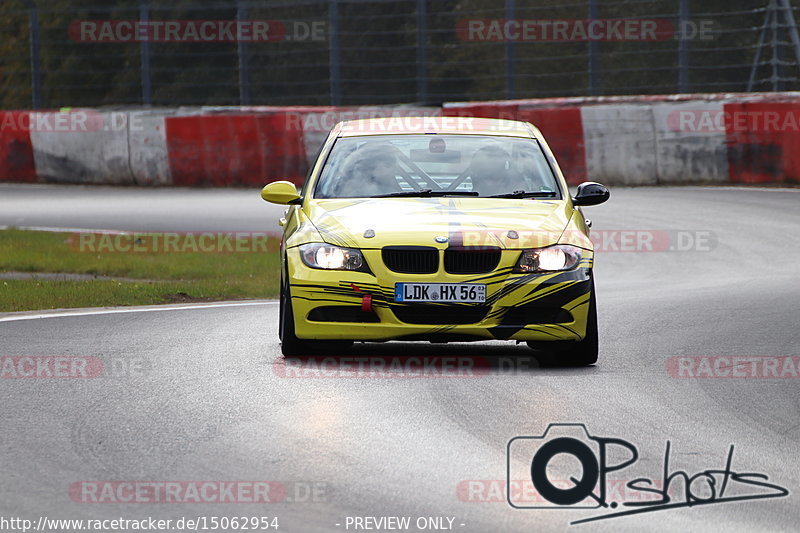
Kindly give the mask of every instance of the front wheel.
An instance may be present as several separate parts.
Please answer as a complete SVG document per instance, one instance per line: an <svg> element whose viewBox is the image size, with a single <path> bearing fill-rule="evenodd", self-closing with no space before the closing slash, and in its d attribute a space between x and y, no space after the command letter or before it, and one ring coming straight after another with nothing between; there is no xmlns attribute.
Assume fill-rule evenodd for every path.
<svg viewBox="0 0 800 533"><path fill-rule="evenodd" d="M279 328L278 332L281 343L281 350L284 357L324 355L336 354L345 350L353 345L352 341L343 340L321 341L299 340L296 335L290 290L287 284L282 284L280 293Z"/></svg>
<svg viewBox="0 0 800 533"><path fill-rule="evenodd" d="M281 351L284 356L293 356L302 355L306 353L306 348L300 340L295 336L294 320L291 299L287 285L282 285L280 293L280 302L279 331L278 331L281 344Z"/></svg>
<svg viewBox="0 0 800 533"><path fill-rule="evenodd" d="M528 346L534 349L547 351L542 362L549 366L588 366L597 362L599 349L596 301L594 286L594 281L592 280L585 338L580 341L570 342L545 343L527 342Z"/></svg>

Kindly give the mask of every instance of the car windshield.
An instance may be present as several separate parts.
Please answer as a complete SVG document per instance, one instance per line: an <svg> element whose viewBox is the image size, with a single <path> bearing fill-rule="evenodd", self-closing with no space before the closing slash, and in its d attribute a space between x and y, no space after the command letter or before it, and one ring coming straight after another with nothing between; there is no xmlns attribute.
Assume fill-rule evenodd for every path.
<svg viewBox="0 0 800 533"><path fill-rule="evenodd" d="M517 198L525 196L552 198L561 198L556 179L539 143L535 139L493 136L410 134L402 135L347 137L338 139L330 152L314 192L315 198L358 198L380 196L413 196L418 191L422 195L458 195L487 196L506 195Z"/></svg>

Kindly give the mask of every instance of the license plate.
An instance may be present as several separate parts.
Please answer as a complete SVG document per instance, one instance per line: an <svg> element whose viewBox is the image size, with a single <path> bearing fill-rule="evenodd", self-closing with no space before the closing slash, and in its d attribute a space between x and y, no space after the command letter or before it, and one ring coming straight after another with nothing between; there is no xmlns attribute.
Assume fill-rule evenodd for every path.
<svg viewBox="0 0 800 533"><path fill-rule="evenodd" d="M482 284L437 283L395 283L395 302L485 302L486 296L486 286Z"/></svg>

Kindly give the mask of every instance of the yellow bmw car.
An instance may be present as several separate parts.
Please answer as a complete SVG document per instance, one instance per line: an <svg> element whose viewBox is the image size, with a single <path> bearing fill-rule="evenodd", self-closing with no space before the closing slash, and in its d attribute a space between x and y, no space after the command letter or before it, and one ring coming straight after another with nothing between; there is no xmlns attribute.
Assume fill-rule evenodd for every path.
<svg viewBox="0 0 800 533"><path fill-rule="evenodd" d="M319 354L348 348L355 341L407 341L458 342L496 339L523 342L538 350L545 350L558 364L585 365L597 362L598 334L593 275L593 249L582 207L607 201L610 192L602 185L590 182L581 184L572 198L554 156L537 128L525 122L457 117L398 117L341 122L332 129L300 193L290 181L271 182L261 190L264 201L288 205L283 224L279 335L284 356Z"/></svg>

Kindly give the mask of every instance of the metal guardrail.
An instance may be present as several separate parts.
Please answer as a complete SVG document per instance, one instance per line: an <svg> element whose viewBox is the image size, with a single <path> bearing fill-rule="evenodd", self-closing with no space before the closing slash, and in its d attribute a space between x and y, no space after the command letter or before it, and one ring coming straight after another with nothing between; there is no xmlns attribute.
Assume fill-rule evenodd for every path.
<svg viewBox="0 0 800 533"><path fill-rule="evenodd" d="M76 0L9 0L0 7L0 104L4 108L119 105L342 105L405 103L435 104L443 101L565 96L800 90L800 38L791 0L550 0L533 3L514 0L280 0L188 1L179 5L151 0L109 0L92 5Z"/></svg>

